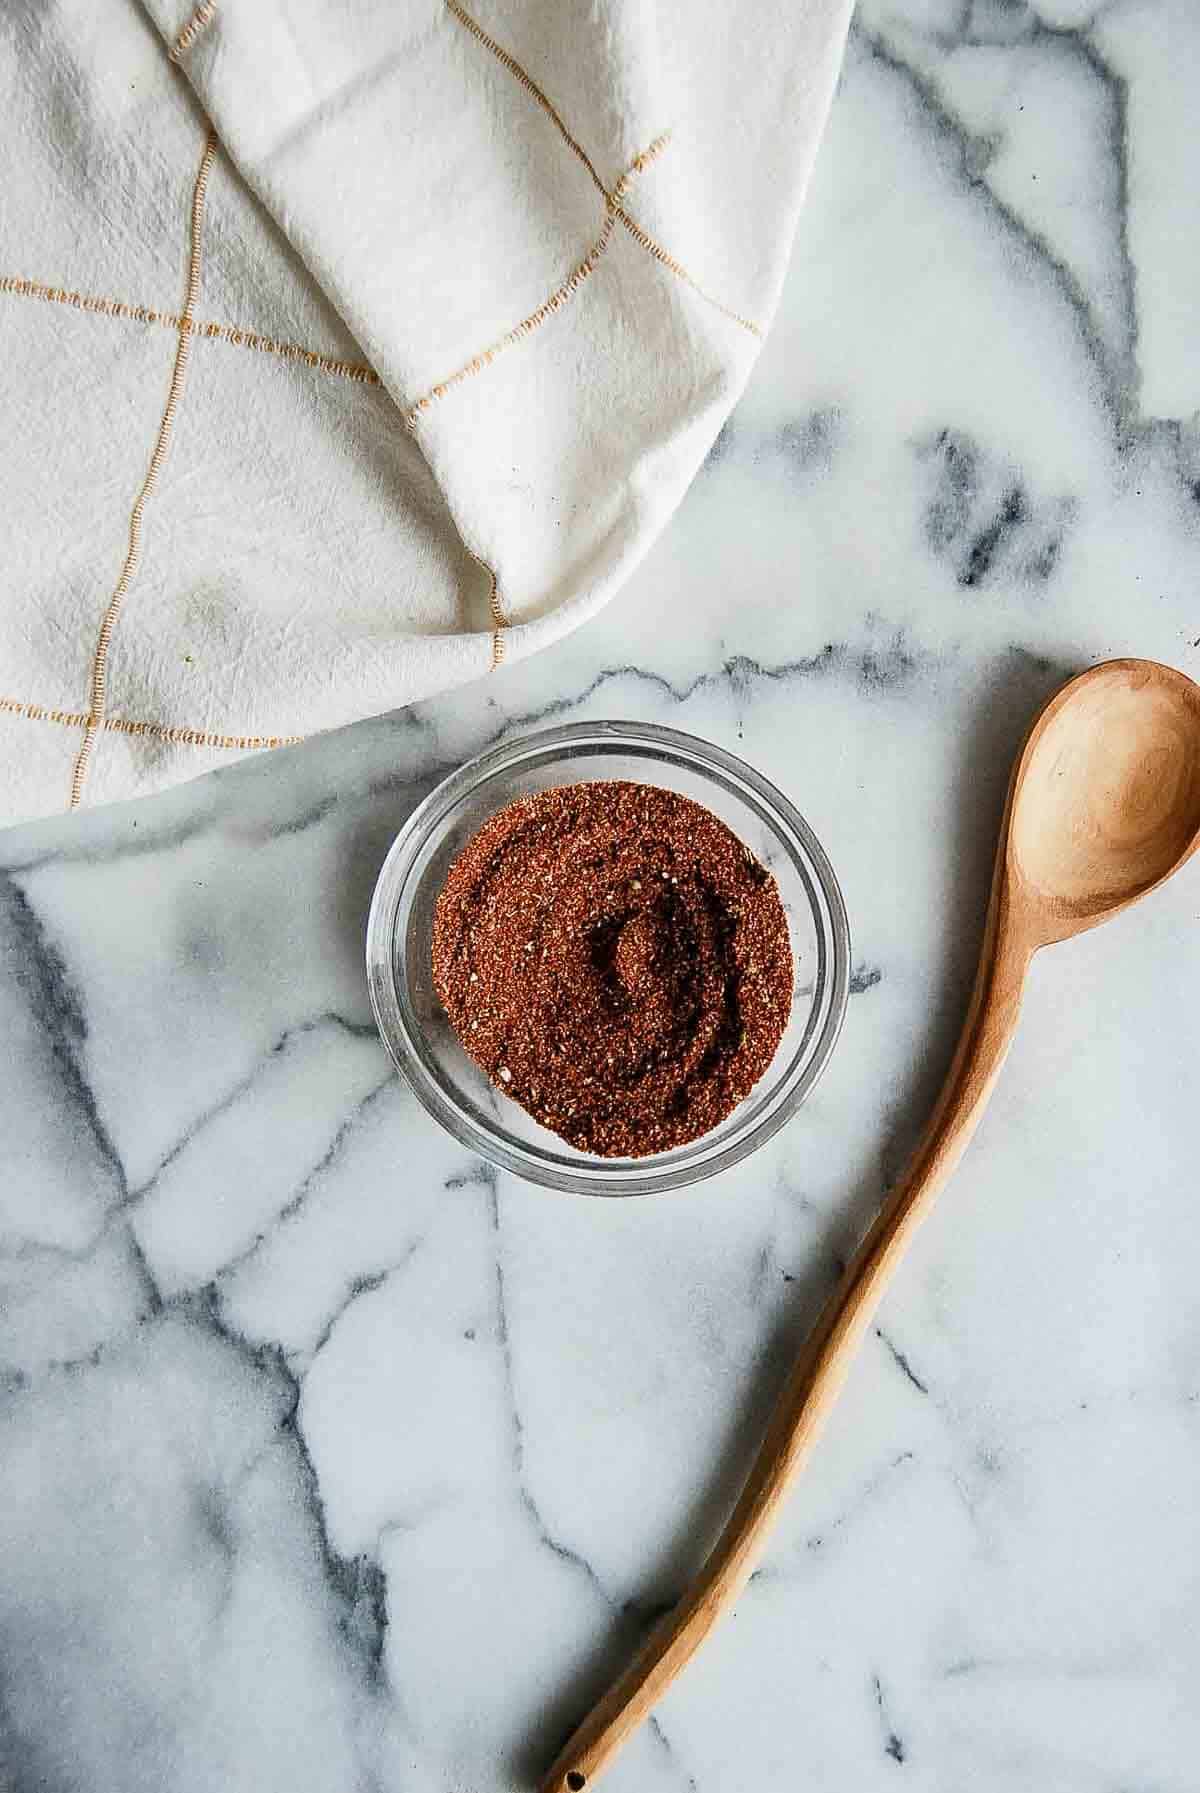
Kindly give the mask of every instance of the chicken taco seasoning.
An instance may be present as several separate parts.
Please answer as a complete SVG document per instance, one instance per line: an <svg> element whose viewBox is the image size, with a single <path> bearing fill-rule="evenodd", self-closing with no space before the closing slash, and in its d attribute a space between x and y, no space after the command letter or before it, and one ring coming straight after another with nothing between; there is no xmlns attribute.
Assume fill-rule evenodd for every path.
<svg viewBox="0 0 1200 1793"><path fill-rule="evenodd" d="M463 1046L500 1090L574 1147L597 1156L641 1157L683 1145L716 1126L742 1101L769 1066L786 1026L792 1002L793 966L787 923L775 881L744 844L711 812L678 792L616 780L559 787L519 799L488 820L454 861L436 905L431 963L435 989Z"/></svg>

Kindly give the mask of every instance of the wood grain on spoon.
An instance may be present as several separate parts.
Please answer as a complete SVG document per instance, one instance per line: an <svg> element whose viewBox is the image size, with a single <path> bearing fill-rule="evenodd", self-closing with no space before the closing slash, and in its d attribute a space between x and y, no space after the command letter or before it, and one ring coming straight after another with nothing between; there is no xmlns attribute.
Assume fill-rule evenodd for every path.
<svg viewBox="0 0 1200 1793"><path fill-rule="evenodd" d="M907 1243L962 1155L986 1105L1015 1030L1027 967L1034 951L1107 920L1172 874L1200 844L1200 688L1179 672L1153 662L1127 659L1100 664L1064 686L1037 716L1015 768L1005 809L979 969L963 1031L945 1085L910 1162L861 1244L783 1388L746 1485L708 1560L681 1601L652 1633L633 1663L572 1736L542 1784L542 1793L579 1793L591 1786L632 1731L643 1721L747 1582L765 1546L778 1509L806 1460Z"/></svg>

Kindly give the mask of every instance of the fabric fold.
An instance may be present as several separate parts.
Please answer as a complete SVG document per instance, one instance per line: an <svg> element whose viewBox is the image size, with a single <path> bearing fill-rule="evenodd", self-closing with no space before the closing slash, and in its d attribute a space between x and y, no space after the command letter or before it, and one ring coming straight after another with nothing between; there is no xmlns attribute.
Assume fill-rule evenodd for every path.
<svg viewBox="0 0 1200 1793"><path fill-rule="evenodd" d="M425 0L354 7L280 0L125 0L101 26L84 0L22 0L0 23L0 75L11 101L0 137L27 190L0 198L0 307L8 404L38 416L4 501L20 538L0 635L0 739L13 815L150 790L241 752L423 698L549 642L593 612L622 582L669 518L744 385L776 305L796 217L831 97L847 25L847 0L814 0L775 15L717 4L565 6L542 0ZM217 145L198 211L195 188L210 129ZM57 454L65 427L76 433L80 464ZM67 401L72 363L84 370L82 404Z"/></svg>

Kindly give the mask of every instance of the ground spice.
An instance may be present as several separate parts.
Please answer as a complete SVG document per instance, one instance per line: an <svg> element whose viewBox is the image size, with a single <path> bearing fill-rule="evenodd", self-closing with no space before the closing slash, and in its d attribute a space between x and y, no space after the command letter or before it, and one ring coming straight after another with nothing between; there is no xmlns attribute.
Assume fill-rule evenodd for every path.
<svg viewBox="0 0 1200 1793"><path fill-rule="evenodd" d="M436 905L431 956L435 988L463 1045L499 1088L576 1148L600 1156L643 1156L677 1147L712 1129L734 1109L770 1064L787 1022L792 1000L793 968L787 924L775 880L715 814L672 790L614 780L561 787L520 799L491 818L455 860Z"/></svg>

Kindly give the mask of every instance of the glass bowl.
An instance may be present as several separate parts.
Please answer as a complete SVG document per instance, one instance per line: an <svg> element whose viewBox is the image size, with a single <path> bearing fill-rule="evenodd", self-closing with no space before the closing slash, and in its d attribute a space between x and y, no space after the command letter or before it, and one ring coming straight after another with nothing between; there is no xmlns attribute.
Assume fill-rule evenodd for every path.
<svg viewBox="0 0 1200 1793"><path fill-rule="evenodd" d="M790 802L761 775L727 752L688 734L652 724L602 720L553 728L505 742L451 774L410 816L391 847L376 886L367 927L367 969L371 1001L379 1031L399 1072L422 1104L464 1147L500 1168L558 1190L610 1196L670 1191L711 1176L741 1161L773 1136L795 1112L814 1085L833 1050L844 1015L849 984L850 938L844 903L830 863L811 829ZM572 1148L499 1092L463 1050L434 991L430 957L434 908L451 863L476 831L496 812L517 798L549 787L596 780L632 780L676 791L706 806L724 821L775 876L788 920L796 977L792 1015L771 1065L744 1101L717 1128L686 1145L649 1157L603 1159Z"/></svg>

